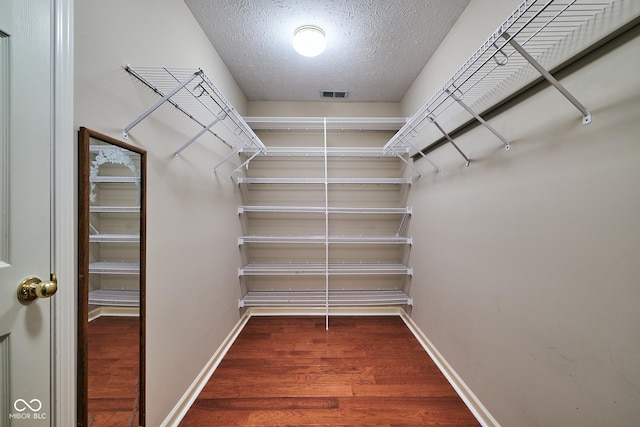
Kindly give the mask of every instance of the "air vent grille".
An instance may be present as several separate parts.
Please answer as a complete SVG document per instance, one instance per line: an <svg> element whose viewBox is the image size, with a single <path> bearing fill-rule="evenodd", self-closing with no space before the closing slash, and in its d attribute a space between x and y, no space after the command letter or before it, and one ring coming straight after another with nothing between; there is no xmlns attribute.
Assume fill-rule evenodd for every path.
<svg viewBox="0 0 640 427"><path fill-rule="evenodd" d="M343 99L347 97L348 95L348 91L328 90L321 90L321 96L322 98Z"/></svg>

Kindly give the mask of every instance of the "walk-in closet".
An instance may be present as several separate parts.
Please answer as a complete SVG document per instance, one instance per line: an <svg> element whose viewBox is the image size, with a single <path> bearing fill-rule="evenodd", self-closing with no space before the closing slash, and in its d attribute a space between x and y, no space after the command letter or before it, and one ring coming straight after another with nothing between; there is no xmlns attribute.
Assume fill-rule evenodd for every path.
<svg viewBox="0 0 640 427"><path fill-rule="evenodd" d="M79 302L87 303L77 320L81 326L106 317L136 319L138 386L131 411L119 415L149 426L198 425L210 419L237 425L259 425L269 419L281 425L318 420L334 426L342 409L352 423L372 421L376 398L398 403L381 418L383 425L446 423L443 408L450 404L465 422L488 426L511 425L632 425L639 422L640 346L638 327L640 208L637 137L640 123L640 3L636 0L455 0L445 6L437 1L287 2L211 2L193 0L129 3L120 0L112 7L93 1L76 3L76 127L90 133L79 155L80 203L88 203L81 217ZM326 37L326 50L313 58L295 53L290 38L306 29ZM379 339L356 340L387 324L408 330L411 343L396 341L405 333L381 332ZM416 32L427 32L435 45L430 51ZM400 85L401 74L421 60L410 78ZM299 6L303 3L316 13L314 23ZM358 63L366 64L354 75L345 70ZM303 376L306 386L287 389ZM91 353L79 348L80 363ZM396 97L380 95L397 89Z"/></svg>

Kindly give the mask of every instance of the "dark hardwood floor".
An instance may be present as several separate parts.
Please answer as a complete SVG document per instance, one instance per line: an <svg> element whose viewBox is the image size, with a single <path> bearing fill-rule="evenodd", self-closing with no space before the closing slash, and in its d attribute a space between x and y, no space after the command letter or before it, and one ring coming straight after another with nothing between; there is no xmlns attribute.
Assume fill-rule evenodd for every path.
<svg viewBox="0 0 640 427"><path fill-rule="evenodd" d="M437 425L442 426L465 426L480 425L400 318L396 316L368 317L330 317L330 329L325 331L325 319L317 317L255 317L251 318L181 423L180 427L239 426L382 426L389 427Z"/></svg>
<svg viewBox="0 0 640 427"><path fill-rule="evenodd" d="M88 328L88 343L89 347L88 368L88 407L89 415L88 426L93 427L121 427L138 426L138 400L139 362L139 319L135 317L101 317L90 322Z"/></svg>

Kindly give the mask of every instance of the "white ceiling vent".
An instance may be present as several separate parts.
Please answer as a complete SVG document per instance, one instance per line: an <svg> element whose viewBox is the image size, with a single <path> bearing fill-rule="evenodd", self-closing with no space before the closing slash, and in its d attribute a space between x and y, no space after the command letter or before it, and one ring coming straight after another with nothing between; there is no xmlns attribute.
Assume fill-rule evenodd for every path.
<svg viewBox="0 0 640 427"><path fill-rule="evenodd" d="M321 97L324 98L328 98L343 99L347 97L348 93L348 91L327 90L321 90Z"/></svg>

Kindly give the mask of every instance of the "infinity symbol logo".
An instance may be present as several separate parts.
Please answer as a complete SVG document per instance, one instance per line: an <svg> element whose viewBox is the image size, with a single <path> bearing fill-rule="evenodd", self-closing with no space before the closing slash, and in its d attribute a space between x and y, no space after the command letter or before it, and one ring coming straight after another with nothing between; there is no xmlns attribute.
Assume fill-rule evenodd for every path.
<svg viewBox="0 0 640 427"><path fill-rule="evenodd" d="M20 412L24 412L27 408L34 412L39 412L42 407L42 402L38 399L33 399L28 402L23 399L17 399L14 403L14 407L16 411Z"/></svg>

